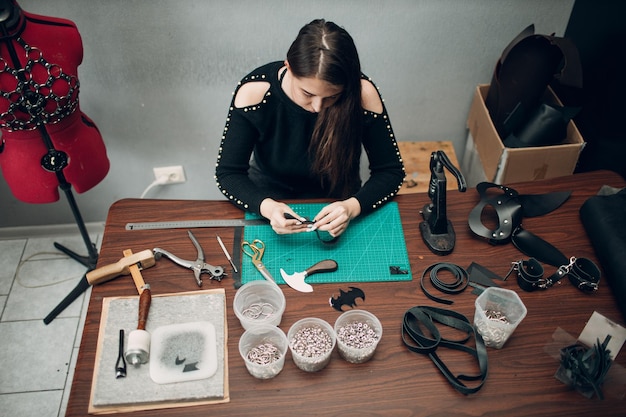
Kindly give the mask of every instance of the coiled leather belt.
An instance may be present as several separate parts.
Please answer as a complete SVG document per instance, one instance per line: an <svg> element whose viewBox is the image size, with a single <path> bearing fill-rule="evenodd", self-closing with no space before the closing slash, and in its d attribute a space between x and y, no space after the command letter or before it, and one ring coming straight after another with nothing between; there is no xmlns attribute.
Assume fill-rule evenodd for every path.
<svg viewBox="0 0 626 417"><path fill-rule="evenodd" d="M442 262L431 265L424 270L420 280L420 286L425 295L432 300L444 304L452 304L453 301L437 297L428 292L424 284L424 281L427 274L433 287L446 294L457 294L465 290L469 283L469 274L465 269L455 264ZM438 274L443 270L451 272L455 279L453 282L446 282L441 280Z"/></svg>

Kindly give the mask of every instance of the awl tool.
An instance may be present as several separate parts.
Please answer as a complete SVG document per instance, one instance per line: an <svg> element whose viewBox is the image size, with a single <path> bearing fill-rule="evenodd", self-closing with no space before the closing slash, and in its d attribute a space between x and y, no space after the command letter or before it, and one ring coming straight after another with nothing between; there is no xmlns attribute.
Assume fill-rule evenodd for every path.
<svg viewBox="0 0 626 417"><path fill-rule="evenodd" d="M338 266L337 262L333 260L328 259L319 262L308 268L302 272L297 272L290 275L285 272L281 267L280 271L283 279L291 288L301 292L313 292L313 287L305 282L306 277L317 273L337 271Z"/></svg>
<svg viewBox="0 0 626 417"><path fill-rule="evenodd" d="M126 257L121 258L118 262L100 267L86 273L81 279L77 285L49 315L44 318L44 323L48 324L59 314L92 285L100 284L122 275L129 275L131 265L137 265L141 270L155 265L155 258L153 252L148 249Z"/></svg>

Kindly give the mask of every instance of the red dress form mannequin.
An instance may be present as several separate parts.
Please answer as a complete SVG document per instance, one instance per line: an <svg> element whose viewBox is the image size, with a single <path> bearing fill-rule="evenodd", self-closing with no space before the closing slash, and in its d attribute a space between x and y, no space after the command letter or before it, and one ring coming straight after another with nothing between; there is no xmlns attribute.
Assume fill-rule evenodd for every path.
<svg viewBox="0 0 626 417"><path fill-rule="evenodd" d="M83 54L81 37L74 23L68 20L31 14L22 10L14 0L0 0L0 103L0 167L4 178L16 198L27 203L50 203L59 200L59 174L81 194L99 183L107 174L110 166L101 134L95 124L80 111L78 98L79 88L77 69L82 61ZM50 145L68 160L54 172L43 168L42 160L48 153ZM50 139L48 144L42 139L43 135ZM52 162L59 163L60 158L54 157Z"/></svg>

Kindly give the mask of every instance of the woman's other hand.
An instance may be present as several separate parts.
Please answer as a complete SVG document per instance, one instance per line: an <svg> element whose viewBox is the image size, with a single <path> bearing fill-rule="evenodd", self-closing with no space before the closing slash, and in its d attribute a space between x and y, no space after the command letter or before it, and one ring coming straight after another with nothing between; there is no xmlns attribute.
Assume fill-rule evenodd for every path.
<svg viewBox="0 0 626 417"><path fill-rule="evenodd" d="M355 218L360 214L361 210L360 204L356 198L350 198L346 200L334 202L324 207L314 218L315 224L314 229L316 229L329 232L333 237L337 237L343 233L347 228L351 220Z"/></svg>

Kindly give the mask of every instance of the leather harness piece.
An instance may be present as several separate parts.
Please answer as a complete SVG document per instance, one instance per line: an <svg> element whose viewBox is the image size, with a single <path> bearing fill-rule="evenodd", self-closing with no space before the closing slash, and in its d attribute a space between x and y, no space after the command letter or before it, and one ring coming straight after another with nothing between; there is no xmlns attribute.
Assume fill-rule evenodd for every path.
<svg viewBox="0 0 626 417"><path fill-rule="evenodd" d="M553 245L522 227L522 219L546 214L561 206L570 196L572 192L558 192L539 195L521 195L510 187L482 181L476 188L482 199L469 214L469 228L477 235L486 239L492 244L504 244L511 242L523 253L531 258L527 261L515 261L509 274L516 270L518 277L518 283L523 290L530 291L537 289L547 289L567 275L572 284L583 292L597 291L600 278L600 270L592 261L586 258L567 257ZM497 226L493 229L487 228L482 221L482 217L487 207L492 207L497 217ZM557 267L557 272L544 279L544 271L540 262Z"/></svg>

